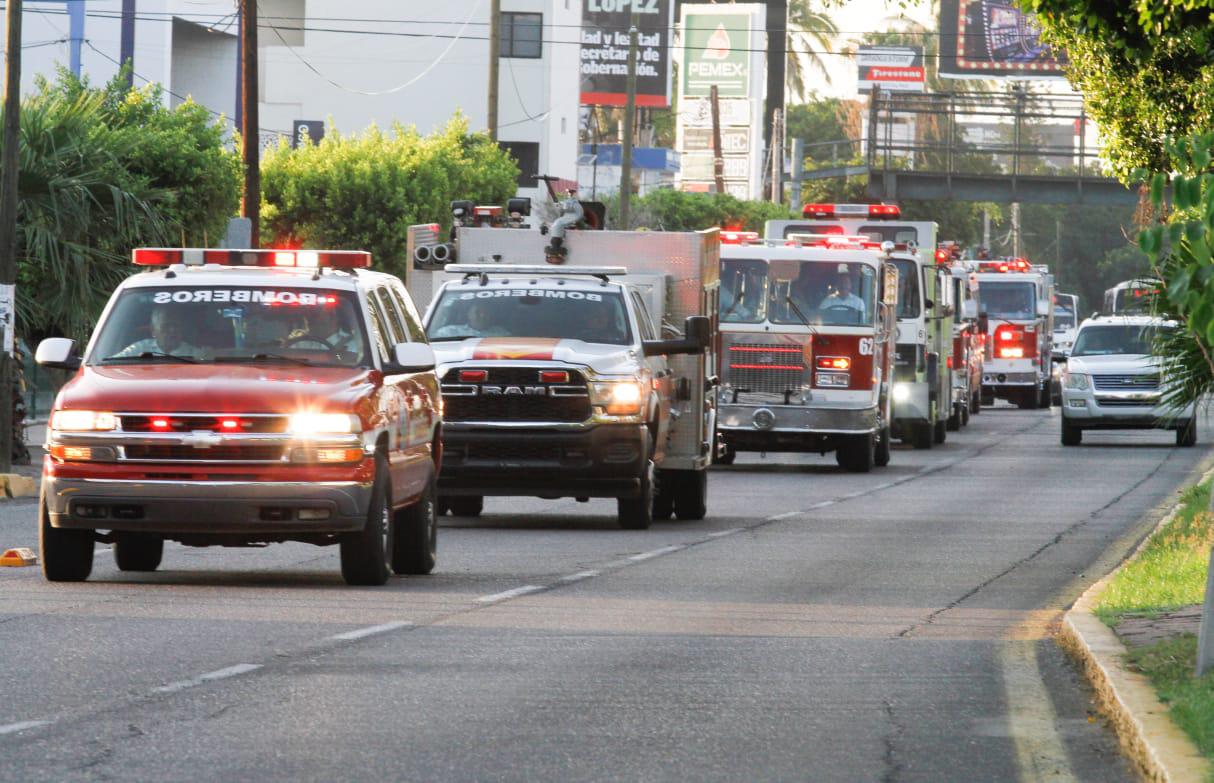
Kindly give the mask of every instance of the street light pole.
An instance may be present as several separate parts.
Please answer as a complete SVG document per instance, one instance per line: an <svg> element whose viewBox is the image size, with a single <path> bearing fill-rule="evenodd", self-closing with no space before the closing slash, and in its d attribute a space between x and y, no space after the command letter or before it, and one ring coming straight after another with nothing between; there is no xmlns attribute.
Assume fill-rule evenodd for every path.
<svg viewBox="0 0 1214 783"><path fill-rule="evenodd" d="M244 174L244 190L241 207L241 215L250 221L250 248L255 249L260 246L259 233L260 181L259 163L260 143L259 119L257 22L256 0L241 0L240 11L241 33L241 130L243 150Z"/></svg>
<svg viewBox="0 0 1214 783"><path fill-rule="evenodd" d="M627 65L626 100L624 111L624 122L621 151L620 203L619 201L621 230L630 230L631 173L636 102L637 76L637 56L638 12L632 11L629 34L630 41Z"/></svg>
<svg viewBox="0 0 1214 783"><path fill-rule="evenodd" d="M13 425L13 355L15 339L15 299L17 232L21 62L21 32L22 0L8 0L6 19L7 28L3 109L3 149L0 155L0 320L3 340L0 346L0 473L9 473L12 467Z"/></svg>
<svg viewBox="0 0 1214 783"><path fill-rule="evenodd" d="M489 66L487 120L487 131L490 139L496 142L498 137L499 72L500 62L500 23L501 19L500 0L491 0L490 7L489 38Z"/></svg>

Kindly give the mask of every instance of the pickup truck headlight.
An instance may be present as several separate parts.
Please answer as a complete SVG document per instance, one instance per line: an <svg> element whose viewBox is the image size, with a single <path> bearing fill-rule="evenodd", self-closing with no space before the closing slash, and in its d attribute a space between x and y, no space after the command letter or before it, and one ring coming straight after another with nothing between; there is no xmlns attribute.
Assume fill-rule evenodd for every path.
<svg viewBox="0 0 1214 783"><path fill-rule="evenodd" d="M1088 389L1090 383L1088 374L1065 371L1063 374L1063 384L1065 388L1080 391Z"/></svg>
<svg viewBox="0 0 1214 783"><path fill-rule="evenodd" d="M60 410L54 412L51 418L51 430L80 432L85 431L109 431L117 428L117 417L111 412L103 412L84 410Z"/></svg>
<svg viewBox="0 0 1214 783"><path fill-rule="evenodd" d="M593 405L604 407L609 415L634 415L640 413L643 397L641 384L635 381L624 381L622 382L595 382L590 384L591 401Z"/></svg>
<svg viewBox="0 0 1214 783"><path fill-rule="evenodd" d="M350 414L338 413L301 412L291 416L289 422L289 430L291 434L303 437L326 434L347 434L361 431L361 424L357 416Z"/></svg>

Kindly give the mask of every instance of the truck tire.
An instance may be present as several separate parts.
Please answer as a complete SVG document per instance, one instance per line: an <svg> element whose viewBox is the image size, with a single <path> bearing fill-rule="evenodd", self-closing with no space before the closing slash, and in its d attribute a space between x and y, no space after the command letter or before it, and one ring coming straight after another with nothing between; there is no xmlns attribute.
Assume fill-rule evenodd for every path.
<svg viewBox="0 0 1214 783"><path fill-rule="evenodd" d="M1082 430L1078 427L1068 423L1065 415L1061 421L1061 444L1064 446L1076 446L1081 444L1082 440Z"/></svg>
<svg viewBox="0 0 1214 783"><path fill-rule="evenodd" d="M920 450L931 449L933 444L933 428L930 422L916 422L910 425L911 437L911 441L914 448Z"/></svg>
<svg viewBox="0 0 1214 783"><path fill-rule="evenodd" d="M471 517L475 517L480 516L483 510L484 502L483 496L453 496L447 501L450 511L454 516Z"/></svg>
<svg viewBox="0 0 1214 783"><path fill-rule="evenodd" d="M1021 390L1017 399L1017 404L1020 409L1025 410L1036 410L1039 406L1039 396L1037 388Z"/></svg>
<svg viewBox="0 0 1214 783"><path fill-rule="evenodd" d="M158 536L135 533L121 533L116 537L113 547L114 556L117 567L122 571L133 572L154 572L162 562L164 539Z"/></svg>
<svg viewBox="0 0 1214 783"><path fill-rule="evenodd" d="M981 392L975 392L972 396L969 408L971 415L979 415L981 411L983 403Z"/></svg>
<svg viewBox="0 0 1214 783"><path fill-rule="evenodd" d="M432 572L436 564L438 522L435 479L431 478L424 493L412 505L394 512L392 522L394 529L391 537L391 566L394 573L401 575L424 575ZM483 502L481 497L468 498Z"/></svg>
<svg viewBox="0 0 1214 783"><path fill-rule="evenodd" d="M637 497L617 498L617 508L618 524L622 529L633 530L641 530L648 529L653 522L654 488L656 470L652 457L648 456L645 464L645 468L640 477L640 490ZM652 455L652 445L648 450L648 455Z"/></svg>
<svg viewBox="0 0 1214 783"><path fill-rule="evenodd" d="M836 450L836 461L841 468L850 472L865 473L870 472L875 462L875 451L872 435L850 437L840 443Z"/></svg>
<svg viewBox="0 0 1214 783"><path fill-rule="evenodd" d="M960 403L953 403L952 412L948 418L946 424L947 431L959 431L962 424L962 407Z"/></svg>
<svg viewBox="0 0 1214 783"><path fill-rule="evenodd" d="M1043 409L1049 409L1053 401L1053 397L1051 391L1051 383L1047 380L1043 386L1039 390L1038 399L1039 407Z"/></svg>
<svg viewBox="0 0 1214 783"><path fill-rule="evenodd" d="M720 455L715 458L715 464L730 465L734 464L737 454L737 450L727 444Z"/></svg>
<svg viewBox="0 0 1214 783"><path fill-rule="evenodd" d="M677 472L678 479L674 485L673 502L675 516L680 520L702 520L706 516L707 504L707 472L703 470L687 470Z"/></svg>
<svg viewBox="0 0 1214 783"><path fill-rule="evenodd" d="M654 520L668 520L675 512L675 500L673 484L675 480L670 472L658 471L658 485L654 492L652 516Z"/></svg>
<svg viewBox="0 0 1214 783"><path fill-rule="evenodd" d="M1176 430L1176 445L1179 447L1192 447L1196 445L1197 441L1197 429L1195 420L1190 420L1188 424L1181 427Z"/></svg>
<svg viewBox="0 0 1214 783"><path fill-rule="evenodd" d="M947 420L937 420L933 429L933 440L935 444L941 444L945 443L947 436Z"/></svg>
<svg viewBox="0 0 1214 783"><path fill-rule="evenodd" d="M968 404L961 404L961 427L969 426L968 425L970 418L970 413Z"/></svg>
<svg viewBox="0 0 1214 783"><path fill-rule="evenodd" d="M992 407L995 403L995 396L993 392L981 392L979 400L981 407Z"/></svg>
<svg viewBox="0 0 1214 783"><path fill-rule="evenodd" d="M380 453L376 458L376 470L365 523L361 531L343 534L339 540L341 571L346 583L350 585L377 586L385 584L389 577L390 555L392 548L393 521L389 502L390 488L386 458Z"/></svg>
<svg viewBox="0 0 1214 783"><path fill-rule="evenodd" d="M86 580L91 572L94 556L94 532L87 530L76 530L58 529L51 526L45 500L40 502L40 523L39 544L42 572L47 581L62 582L76 582Z"/></svg>
<svg viewBox="0 0 1214 783"><path fill-rule="evenodd" d="M878 467L884 467L888 465L891 455L891 441L892 435L890 427L888 425L879 433L877 442L874 448L874 465Z"/></svg>
<svg viewBox="0 0 1214 783"><path fill-rule="evenodd" d="M450 498L446 497L441 497L437 499L436 508L436 512L438 516L443 516L450 512L451 508L450 503Z"/></svg>

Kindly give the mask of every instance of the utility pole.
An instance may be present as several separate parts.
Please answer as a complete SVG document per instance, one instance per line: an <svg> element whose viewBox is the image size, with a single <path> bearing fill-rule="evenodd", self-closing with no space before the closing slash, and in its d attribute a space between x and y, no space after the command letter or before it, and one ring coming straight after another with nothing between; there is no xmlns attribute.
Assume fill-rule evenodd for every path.
<svg viewBox="0 0 1214 783"><path fill-rule="evenodd" d="M637 59L638 13L634 10L631 15L629 36L630 40L627 67L626 97L622 146L620 190L620 218L622 230L630 230L630 212L631 178L634 124L635 120L637 79Z"/></svg>
<svg viewBox="0 0 1214 783"><path fill-rule="evenodd" d="M1011 203L1012 257L1021 257L1020 212L1020 204L1016 202Z"/></svg>
<svg viewBox="0 0 1214 783"><path fill-rule="evenodd" d="M489 38L489 73L487 119L487 129L490 139L496 142L498 138L498 106L500 43L500 0L491 0L490 7Z"/></svg>
<svg viewBox="0 0 1214 783"><path fill-rule="evenodd" d="M799 137L792 140L791 160L790 203L793 208L799 211L802 206L802 183L804 152L804 140Z"/></svg>
<svg viewBox="0 0 1214 783"><path fill-rule="evenodd" d="M251 250L259 248L260 177L259 166L260 141L259 120L257 21L256 0L240 0L241 45L241 101L242 115L241 130L245 171L241 215L250 221Z"/></svg>
<svg viewBox="0 0 1214 783"><path fill-rule="evenodd" d="M771 203L778 204L783 204L783 189L782 184L783 166L783 116L782 109L778 108L773 111L770 154Z"/></svg>
<svg viewBox="0 0 1214 783"><path fill-rule="evenodd" d="M124 66L128 66L129 70L126 77L127 87L133 86L136 0L122 0L120 35L120 63Z"/></svg>
<svg viewBox="0 0 1214 783"><path fill-rule="evenodd" d="M714 84L710 86L710 96L712 131L713 161L715 186L718 193L725 193L724 178L724 167L719 109L718 86Z"/></svg>
<svg viewBox="0 0 1214 783"><path fill-rule="evenodd" d="M0 155L0 311L3 343L0 347L0 473L11 473L13 438L13 352L14 348L17 227L21 64L21 36L22 0L8 0L6 17L7 27L3 116L3 149Z"/></svg>

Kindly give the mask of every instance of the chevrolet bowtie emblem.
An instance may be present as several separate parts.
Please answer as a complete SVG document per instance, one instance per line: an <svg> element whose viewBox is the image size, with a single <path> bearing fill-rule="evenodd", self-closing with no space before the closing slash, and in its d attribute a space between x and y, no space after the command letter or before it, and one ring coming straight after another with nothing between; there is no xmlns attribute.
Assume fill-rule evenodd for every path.
<svg viewBox="0 0 1214 783"><path fill-rule="evenodd" d="M220 445L223 440L222 435L210 431L198 430L182 437L182 445L198 449L206 449Z"/></svg>

